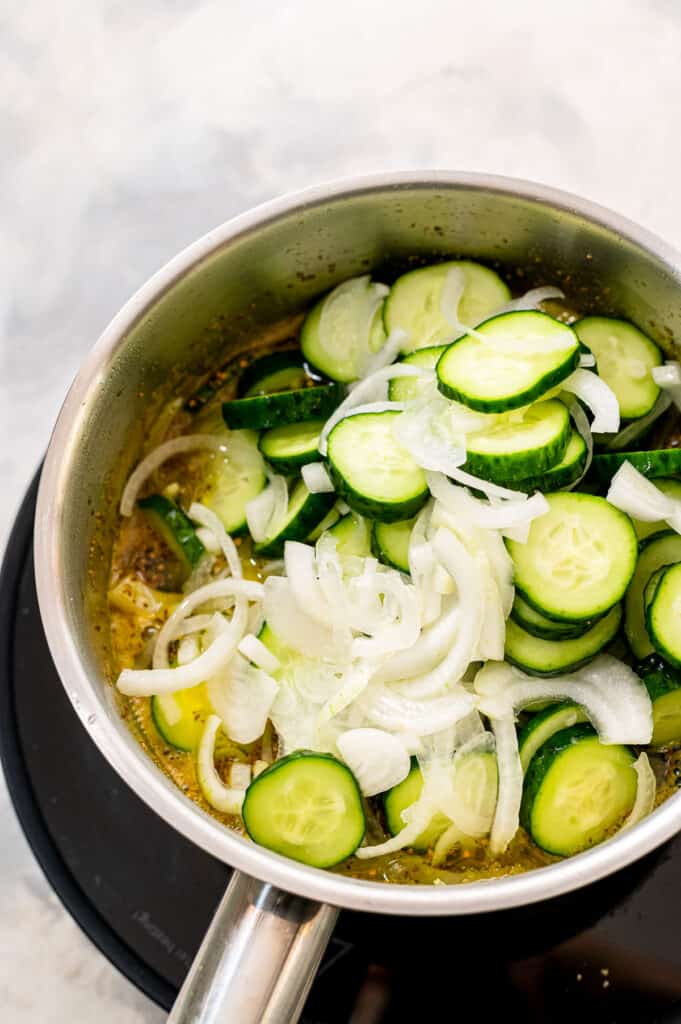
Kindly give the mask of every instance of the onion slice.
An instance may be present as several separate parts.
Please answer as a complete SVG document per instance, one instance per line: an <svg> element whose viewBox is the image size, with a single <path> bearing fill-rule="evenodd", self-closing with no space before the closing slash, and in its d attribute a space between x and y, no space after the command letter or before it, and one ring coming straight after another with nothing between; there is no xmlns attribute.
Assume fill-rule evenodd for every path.
<svg viewBox="0 0 681 1024"><path fill-rule="evenodd" d="M244 796L244 790L227 787L220 778L215 767L215 746L217 734L222 724L218 715L210 715L206 721L197 752L197 777L204 796L210 805L217 810L223 813L236 815L241 813Z"/></svg>
<svg viewBox="0 0 681 1024"><path fill-rule="evenodd" d="M565 294L560 288L553 286L541 286L530 290L520 296L511 300L499 309L494 315L496 316L511 312L524 311L530 311L536 309L543 302L552 299L565 299Z"/></svg>
<svg viewBox="0 0 681 1024"><path fill-rule="evenodd" d="M641 752L634 763L633 767L637 774L638 783L635 800L630 813L622 825L623 830L636 824L651 813L654 808L657 789L656 778L648 757L645 752Z"/></svg>
<svg viewBox="0 0 681 1024"><path fill-rule="evenodd" d="M208 680L207 690L210 701L222 720L225 731L234 742L242 744L252 743L262 736L274 701L280 685L267 673L253 666L242 655L237 655L228 666Z"/></svg>
<svg viewBox="0 0 681 1024"><path fill-rule="evenodd" d="M240 558L235 544L232 537L228 535L219 517L210 509L198 502L193 502L189 509L189 518L211 533L215 538L221 550L230 569L233 578L242 578L243 573Z"/></svg>
<svg viewBox="0 0 681 1024"><path fill-rule="evenodd" d="M254 541L260 543L277 533L280 525L285 518L288 506L288 492L286 480L283 476L270 473L268 486L246 504L246 518L249 531Z"/></svg>
<svg viewBox="0 0 681 1024"><path fill-rule="evenodd" d="M206 434L193 434L178 437L163 443L152 450L137 466L129 478L122 494L119 511L122 516L129 517L133 512L139 491L150 475L166 460L177 455L203 449L228 452L228 446L224 440L214 435Z"/></svg>
<svg viewBox="0 0 681 1024"><path fill-rule="evenodd" d="M371 728L358 728L346 731L337 739L337 746L342 757L356 778L363 794L368 797L387 791L404 780L410 772L410 756L403 742L397 737L383 730Z"/></svg>
<svg viewBox="0 0 681 1024"><path fill-rule="evenodd" d="M507 529L531 523L534 519L546 513L549 507L545 497L539 491L529 498L523 495L519 500L507 500L495 505L483 501L474 497L463 487L453 485L443 474L427 471L426 478L431 494L456 516L466 520L470 525L483 529L503 531Z"/></svg>
<svg viewBox="0 0 681 1024"><path fill-rule="evenodd" d="M671 399L679 410L681 410L681 364L676 361L667 361L664 365L653 368L651 372L654 381L662 390L668 393Z"/></svg>
<svg viewBox="0 0 681 1024"><path fill-rule="evenodd" d="M513 713L511 712L499 717L490 717L490 724L495 736L498 771L498 796L490 834L490 850L494 856L506 850L518 830L523 788L523 777Z"/></svg>
<svg viewBox="0 0 681 1024"><path fill-rule="evenodd" d="M595 373L579 368L560 384L563 390L573 393L590 408L594 415L590 430L594 433L615 433L619 430L620 420L619 403L612 389Z"/></svg>
<svg viewBox="0 0 681 1024"><path fill-rule="evenodd" d="M251 633L243 637L238 646L238 651L257 667L262 669L266 672L271 673L275 672L279 669L281 664L279 660L259 638Z"/></svg>
<svg viewBox="0 0 681 1024"><path fill-rule="evenodd" d="M319 462L313 462L302 467L301 474L304 482L307 488L310 493L330 493L335 490L334 485L330 478L325 466Z"/></svg>
<svg viewBox="0 0 681 1024"><path fill-rule="evenodd" d="M681 500L666 495L651 481L642 474L628 461L624 461L612 478L606 499L613 505L633 518L645 522L666 521L676 532L681 533Z"/></svg>

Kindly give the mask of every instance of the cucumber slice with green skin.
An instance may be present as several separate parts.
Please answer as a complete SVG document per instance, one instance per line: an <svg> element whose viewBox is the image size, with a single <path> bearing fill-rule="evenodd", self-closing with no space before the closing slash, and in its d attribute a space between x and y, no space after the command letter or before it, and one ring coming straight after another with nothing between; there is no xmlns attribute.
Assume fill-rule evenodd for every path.
<svg viewBox="0 0 681 1024"><path fill-rule="evenodd" d="M205 553L205 549L199 538L191 521L179 506L163 495L154 494L137 501L138 506L171 550L183 564L188 572L198 563Z"/></svg>
<svg viewBox="0 0 681 1024"><path fill-rule="evenodd" d="M624 461L629 461L635 469L648 478L666 477L681 473L681 448L669 448L651 451L621 452L605 453L594 455L589 471L588 478L607 485Z"/></svg>
<svg viewBox="0 0 681 1024"><path fill-rule="evenodd" d="M205 489L199 500L218 515L227 532L234 535L246 531L246 505L264 489L266 482L265 465L257 444L257 434L246 430L230 432L225 438L226 454L216 453L205 476Z"/></svg>
<svg viewBox="0 0 681 1024"><path fill-rule="evenodd" d="M384 564L409 575L410 570L408 556L410 540L415 518L413 518L393 523L374 523L372 534L372 549L375 556Z"/></svg>
<svg viewBox="0 0 681 1024"><path fill-rule="evenodd" d="M623 320L593 316L582 319L572 325L575 332L581 341L595 357L597 372L614 393L619 403L621 418L626 419L635 419L646 415L654 406L661 391L651 376L651 369L664 361L661 351L651 339L631 323Z"/></svg>
<svg viewBox="0 0 681 1024"><path fill-rule="evenodd" d="M523 772L526 773L532 759L543 744L558 732L580 723L587 722L588 717L582 708L575 704L567 703L552 704L530 718L519 733L518 740L519 751Z"/></svg>
<svg viewBox="0 0 681 1024"><path fill-rule="evenodd" d="M410 455L398 442L393 432L393 425L400 412L387 411L379 413L367 413L346 417L333 428L328 439L328 459L330 472L337 491L351 508L363 515L384 522L393 522L414 516L428 500L429 493L425 475Z"/></svg>
<svg viewBox="0 0 681 1024"><path fill-rule="evenodd" d="M322 868L331 867L349 858L361 843L365 833L365 818L360 790L354 777L347 767L331 755L299 750L277 761L254 779L247 789L242 810L245 827L252 840L266 848L311 866Z"/></svg>
<svg viewBox="0 0 681 1024"><path fill-rule="evenodd" d="M646 616L646 628L648 628L647 619L647 612L650 604L655 594L656 589L662 575L669 566L665 565L652 574L644 590L643 599L644 612Z"/></svg>
<svg viewBox="0 0 681 1024"><path fill-rule="evenodd" d="M590 661L613 640L619 628L622 617L622 609L618 603L609 613L599 620L580 637L566 640L545 640L532 635L512 620L507 621L505 653L506 660L529 674L544 677L548 677L573 671Z"/></svg>
<svg viewBox="0 0 681 1024"><path fill-rule="evenodd" d="M439 390L445 395L481 412L498 413L525 406L540 398L570 375L578 365L580 353L578 339L570 327L543 313L526 311L502 314L483 323L475 332L486 340L468 335L450 344L440 358L436 368ZM532 354L523 354L522 343L534 345Z"/></svg>
<svg viewBox="0 0 681 1024"><path fill-rule="evenodd" d="M319 437L324 424L324 420L310 420L300 423L292 423L272 428L261 435L259 443L260 450L269 463L285 476L296 473L301 466L321 459L318 449Z"/></svg>
<svg viewBox="0 0 681 1024"><path fill-rule="evenodd" d="M637 774L633 767L635 756L627 746L601 744L591 724L579 724L556 733L542 745L531 761L525 779L520 816L521 824L539 847L552 854L568 856L582 851L604 840L632 809L637 792Z"/></svg>
<svg viewBox="0 0 681 1024"><path fill-rule="evenodd" d="M555 621L538 612L525 601L520 595L516 595L511 611L511 618L528 633L539 638L547 640L558 640L573 639L581 636L590 629L594 623L591 619L584 622L571 623Z"/></svg>
<svg viewBox="0 0 681 1024"><path fill-rule="evenodd" d="M298 349L274 352L257 359L244 369L239 380L238 393L240 398L272 394L277 392L303 388L310 382L310 377L306 372Z"/></svg>
<svg viewBox="0 0 681 1024"><path fill-rule="evenodd" d="M269 558L278 557L282 554L286 540L303 541L326 515L336 499L334 493L311 493L301 479L295 486L290 496L286 514L275 534L256 544L254 548L256 554Z"/></svg>
<svg viewBox="0 0 681 1024"><path fill-rule="evenodd" d="M168 744L176 749L188 752L194 751L198 747L206 719L214 710L208 697L205 684L199 685L172 693L153 696L151 700L151 711L155 726L163 738Z"/></svg>
<svg viewBox="0 0 681 1024"><path fill-rule="evenodd" d="M529 494L539 491L545 494L565 489L575 482L584 472L587 456L587 447L585 441L576 430L572 430L565 452L561 461L543 473L515 481L514 488Z"/></svg>
<svg viewBox="0 0 681 1024"><path fill-rule="evenodd" d="M656 747L667 747L681 742L681 673L669 665L658 654L652 654L636 666L636 672L645 684L652 703L653 721L653 732L651 744Z"/></svg>
<svg viewBox="0 0 681 1024"><path fill-rule="evenodd" d="M359 378L364 371L367 359L381 348L387 337L383 323L382 312L385 296L389 290L385 285L371 282L369 274L344 282L319 301L308 314L301 329L300 343L303 354L308 363L330 379L347 383Z"/></svg>
<svg viewBox="0 0 681 1024"><path fill-rule="evenodd" d="M429 381L416 377L403 377L394 379L389 382L388 394L390 401L403 402L411 401L422 396L430 385ZM401 362L407 365L411 365L434 371L438 361L447 346L442 345L419 349L403 358Z"/></svg>
<svg viewBox="0 0 681 1024"><path fill-rule="evenodd" d="M665 521L651 522L646 522L635 520L632 520L635 531L640 541L658 533L666 532L670 529ZM681 500L681 481L671 478L656 478L654 482L656 487L660 489L662 493L674 499Z"/></svg>
<svg viewBox="0 0 681 1024"><path fill-rule="evenodd" d="M496 757L491 751L471 751L462 758L453 777L453 784L459 798L467 805L478 803L495 803L498 784L498 773ZM395 836L406 826L402 814L419 799L423 786L423 778L416 758L412 758L409 775L401 782L383 795L383 806L388 833ZM417 852L422 852L435 846L436 842L452 823L450 818L441 812L437 812L420 835L409 846Z"/></svg>
<svg viewBox="0 0 681 1024"><path fill-rule="evenodd" d="M406 352L448 343L452 340L453 328L442 312L442 293L449 271L456 268L463 273L464 288L457 310L457 320L468 326L474 326L489 317L507 303L511 296L508 287L496 273L480 264L470 261L463 260L447 262L411 271L398 278L393 285L384 307L384 320L387 334L398 328L407 332L409 336L404 348Z"/></svg>
<svg viewBox="0 0 681 1024"><path fill-rule="evenodd" d="M681 563L666 568L661 572L651 599L646 611L646 622L648 634L653 645L664 658L677 668L681 668Z"/></svg>
<svg viewBox="0 0 681 1024"><path fill-rule="evenodd" d="M327 419L341 401L345 392L340 384L335 383L316 385L305 388L281 391L271 394L246 397L223 403L222 410L224 421L231 429L248 428L258 430L315 419Z"/></svg>
<svg viewBox="0 0 681 1024"><path fill-rule="evenodd" d="M344 516L326 532L337 540L337 551L340 556L368 557L371 553L371 527L367 520L355 513L351 512Z"/></svg>
<svg viewBox="0 0 681 1024"><path fill-rule="evenodd" d="M625 611L624 632L630 648L636 658L641 659L652 653L654 649L647 632L645 620L644 593L650 578L661 568L681 561L681 535L669 530L664 533L657 534L642 542L635 572L625 598Z"/></svg>
<svg viewBox="0 0 681 1024"><path fill-rule="evenodd" d="M467 457L464 467L466 471L484 479L503 484L509 483L543 473L561 461L566 451L571 432L568 409L559 401L554 399L537 403L528 408L521 419L504 421L494 426L467 435L466 446Z"/></svg>
<svg viewBox="0 0 681 1024"><path fill-rule="evenodd" d="M309 542L314 543L326 530L330 528L341 519L341 514L334 505L322 520L308 535L306 539Z"/></svg>
<svg viewBox="0 0 681 1024"><path fill-rule="evenodd" d="M507 540L507 547L514 563L516 589L528 604L547 617L558 621L581 622L600 617L622 598L633 576L637 560L637 540L630 519L601 497L573 492L561 492L546 495L549 511L532 522L526 545Z"/></svg>

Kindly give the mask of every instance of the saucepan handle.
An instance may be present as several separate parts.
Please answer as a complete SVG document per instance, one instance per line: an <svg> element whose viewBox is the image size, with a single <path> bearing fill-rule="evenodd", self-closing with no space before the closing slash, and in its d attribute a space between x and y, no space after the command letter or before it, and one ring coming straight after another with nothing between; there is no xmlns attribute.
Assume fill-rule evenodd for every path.
<svg viewBox="0 0 681 1024"><path fill-rule="evenodd" d="M277 889L238 872L234 872L168 1019L168 1024L296 1024L337 918L338 908L313 902Z"/></svg>

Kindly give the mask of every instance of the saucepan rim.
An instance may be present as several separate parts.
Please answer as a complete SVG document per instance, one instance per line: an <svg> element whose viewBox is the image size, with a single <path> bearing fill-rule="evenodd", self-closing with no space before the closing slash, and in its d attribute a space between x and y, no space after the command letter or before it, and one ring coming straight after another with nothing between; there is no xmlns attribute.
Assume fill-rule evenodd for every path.
<svg viewBox="0 0 681 1024"><path fill-rule="evenodd" d="M116 351L139 320L182 277L197 268L218 249L298 210L365 194L420 189L432 192L449 189L506 195L576 215L643 249L666 265L673 276L681 278L681 254L657 236L616 213L564 191L520 179L468 172L411 170L342 179L296 192L263 204L228 221L194 242L150 278L112 320L82 365L64 402L48 449L38 493L35 538L36 581L41 615L51 652L65 689L91 738L119 775L156 813L200 847L235 868L277 887L317 901L357 910L408 915L450 915L492 911L540 901L587 885L639 859L681 830L681 794L675 794L642 822L587 852L523 874L450 886L400 885L360 880L309 867L254 845L207 814L169 781L130 735L107 720L102 694L89 676L69 627L68 605L77 597L68 593L59 540L63 511L64 484L77 453L74 443L81 420Z"/></svg>

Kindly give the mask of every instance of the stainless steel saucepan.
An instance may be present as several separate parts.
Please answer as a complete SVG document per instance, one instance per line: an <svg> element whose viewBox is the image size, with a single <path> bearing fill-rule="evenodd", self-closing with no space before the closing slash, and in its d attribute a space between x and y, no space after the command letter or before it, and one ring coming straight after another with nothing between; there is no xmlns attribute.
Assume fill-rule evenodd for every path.
<svg viewBox="0 0 681 1024"><path fill-rule="evenodd" d="M144 285L110 324L86 360L67 397L49 447L40 485L35 530L36 573L40 607L49 645L64 686L90 737L130 787L183 835L236 870L169 1020L175 1024L233 1022L240 1024L291 1024L298 1016L340 908L404 915L459 915L495 910L539 901L590 883L641 857L681 829L681 794L675 795L640 824L585 853L522 875L455 886L401 886L361 881L308 867L263 849L232 832L191 802L152 762L121 719L113 691L105 637L92 626L104 603L113 524L123 483L139 453L149 415L167 399L179 378L204 372L231 348L243 347L264 328L304 308L317 295L346 278L380 266L402 266L412 257L466 256L526 270L524 285L562 282L583 309L612 310L636 322L670 351L681 332L681 255L649 233L613 213L565 193L521 181L465 173L411 172L379 175L327 185L269 203L224 224L185 250Z"/></svg>

